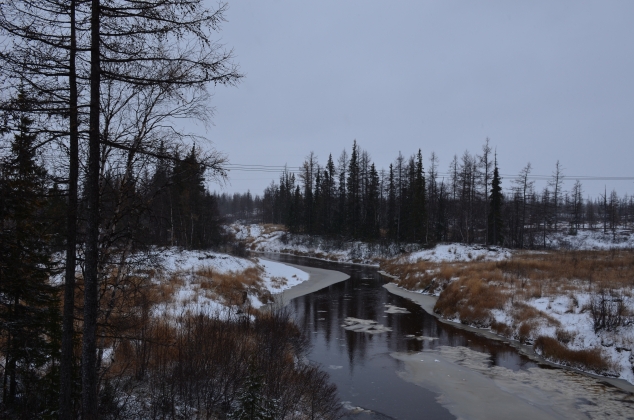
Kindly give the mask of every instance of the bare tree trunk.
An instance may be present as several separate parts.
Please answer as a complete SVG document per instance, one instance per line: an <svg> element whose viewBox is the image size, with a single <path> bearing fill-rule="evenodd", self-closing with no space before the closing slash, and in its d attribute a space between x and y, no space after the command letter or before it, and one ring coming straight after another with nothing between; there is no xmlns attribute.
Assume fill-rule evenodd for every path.
<svg viewBox="0 0 634 420"><path fill-rule="evenodd" d="M59 420L70 420L73 416L72 404L73 382L73 347L74 325L74 304L76 257L77 233L78 181L78 143L79 139L78 122L78 98L76 74L76 54L77 50L76 37L76 18L75 13L76 5L75 0L71 0L70 9L70 21L69 94L70 141L68 200L67 219L66 269L65 274L64 299L60 369Z"/></svg>
<svg viewBox="0 0 634 420"><path fill-rule="evenodd" d="M86 254L84 286L84 321L82 355L82 420L96 420L98 416L96 357L96 340L98 301L99 220L99 185L100 163L100 132L99 128L100 110L100 0L92 0L91 21L91 40L90 99L89 156L86 186L87 210L87 223Z"/></svg>

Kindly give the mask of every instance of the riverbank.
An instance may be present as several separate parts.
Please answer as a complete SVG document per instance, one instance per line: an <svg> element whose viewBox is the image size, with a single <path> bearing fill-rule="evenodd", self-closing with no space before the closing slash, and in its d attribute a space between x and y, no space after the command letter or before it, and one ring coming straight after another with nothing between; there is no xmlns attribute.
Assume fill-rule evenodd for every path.
<svg viewBox="0 0 634 420"><path fill-rule="evenodd" d="M350 278L347 274L337 271L318 268L286 263L283 264L295 268L304 272L308 273L309 277L306 281L295 285L275 295L275 303L283 306L287 304L293 299L315 292ZM272 260L266 260L273 262Z"/></svg>
<svg viewBox="0 0 634 420"><path fill-rule="evenodd" d="M341 269L352 275L350 280L331 287L327 293L315 293L299 299L293 308L298 315L297 323L310 333L313 349L310 359L328 368L333 382L338 385L341 401L350 401L349 405L363 407L363 418L418 418L422 412L430 418L515 419L577 419L629 418L634 402L634 394L622 391L620 387L610 386L604 379L578 373L571 370L551 369L544 363L534 363L506 344L507 340L480 331L427 316L403 298L387 291L395 285L384 287L385 279L379 279L371 268L347 266ZM349 320L361 320L388 325L387 334L346 328ZM404 291L405 298L411 298L432 312L436 297ZM271 255L275 260L317 266L337 270L338 264L327 265L306 260ZM432 408L437 403L453 417L443 417L442 410Z"/></svg>
<svg viewBox="0 0 634 420"><path fill-rule="evenodd" d="M392 282L382 286L390 293L410 300L418 305L429 314L435 317L441 322L463 330L472 332L489 339L505 342L515 348L522 354L539 364L546 365L559 369L563 369L582 374L609 384L627 393L634 394L634 385L627 380L599 375L595 374L568 366L558 364L546 359L537 353L532 345L526 345L517 340L497 334L488 329L479 328L443 318L433 310L439 297L405 289ZM395 277L383 271L378 271L381 275L388 278L392 281L396 280ZM417 380L422 381L419 377Z"/></svg>

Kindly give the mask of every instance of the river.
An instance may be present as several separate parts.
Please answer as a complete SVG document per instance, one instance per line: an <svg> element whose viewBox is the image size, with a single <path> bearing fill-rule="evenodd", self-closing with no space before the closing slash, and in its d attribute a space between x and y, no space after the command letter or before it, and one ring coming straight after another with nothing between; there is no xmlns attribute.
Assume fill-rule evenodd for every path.
<svg viewBox="0 0 634 420"><path fill-rule="evenodd" d="M589 376L537 364L509 345L439 321L410 300L389 293L383 286L386 281L373 267L334 263L312 259L276 254L265 254L265 258L296 265L339 271L349 275L349 279L293 299L288 303L295 313L296 321L309 337L312 347L308 357L311 362L320 364L338 387L339 396L347 409L347 418L370 419L556 419L634 418L634 399L633 395Z"/></svg>

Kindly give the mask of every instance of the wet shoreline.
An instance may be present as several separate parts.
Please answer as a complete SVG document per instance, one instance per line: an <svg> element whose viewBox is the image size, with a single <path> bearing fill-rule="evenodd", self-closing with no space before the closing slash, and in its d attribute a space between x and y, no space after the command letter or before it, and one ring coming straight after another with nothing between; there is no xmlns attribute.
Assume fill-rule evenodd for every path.
<svg viewBox="0 0 634 420"><path fill-rule="evenodd" d="M520 353L541 365L545 365L552 368L565 370L580 374L603 381L608 385L618 388L622 391L630 394L634 394L634 385L622 379L607 377L594 374L570 367L554 363L545 359L535 352L533 347L528 345L523 344L516 340L501 336L492 332L487 329L481 329L445 319L436 314L433 309L438 297L407 290L398 286L394 283L387 283L383 287L391 293L403 297L412 301L417 304L430 315L434 316L440 322L448 324L460 329L472 332L490 339L504 342L515 348ZM378 271L383 276L393 279L394 277L384 272Z"/></svg>

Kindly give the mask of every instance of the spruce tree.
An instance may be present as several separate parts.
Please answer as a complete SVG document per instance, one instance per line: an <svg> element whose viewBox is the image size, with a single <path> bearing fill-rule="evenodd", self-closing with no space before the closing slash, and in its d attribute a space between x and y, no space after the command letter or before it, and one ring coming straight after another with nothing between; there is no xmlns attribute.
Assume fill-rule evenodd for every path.
<svg viewBox="0 0 634 420"><path fill-rule="evenodd" d="M61 323L57 290L48 282L54 266L51 257L51 237L44 213L46 202L46 171L37 161L37 135L31 128L33 122L24 111L17 118L16 134L11 142L10 153L2 162L0 181L0 290L0 328L4 369L2 401L10 416L31 417L35 413L52 412L57 404L57 374L54 367L59 359L59 350L61 334ZM20 107L28 107L26 97L21 94L18 100Z"/></svg>
<svg viewBox="0 0 634 420"><path fill-rule="evenodd" d="M489 243L495 245L501 245L503 242L503 235L502 231L503 229L502 206L503 196L501 186L501 179L497 164L497 157L495 157L493 178L491 186L491 192L489 202L488 227L489 230L488 235Z"/></svg>
<svg viewBox="0 0 634 420"><path fill-rule="evenodd" d="M355 139L353 146L348 168L347 191L348 205L347 226L352 237L357 237L359 233L360 209L361 205L360 194L360 179L359 156L359 150Z"/></svg>
<svg viewBox="0 0 634 420"><path fill-rule="evenodd" d="M262 376L256 373L252 370L244 385L242 393L238 397L238 407L230 414L229 419L234 420L271 420L275 419L275 401L263 395L263 381Z"/></svg>
<svg viewBox="0 0 634 420"><path fill-rule="evenodd" d="M397 236L397 228L396 217L397 213L396 194L396 189L394 177L393 165L390 163L389 172L388 188L387 197L387 225L388 235L390 239L394 240Z"/></svg>
<svg viewBox="0 0 634 420"><path fill-rule="evenodd" d="M414 185L412 187L412 197L411 218L414 235L413 239L417 242L426 242L426 234L425 230L427 222L426 189L425 177L424 175L421 150L419 149L416 160L415 167Z"/></svg>

